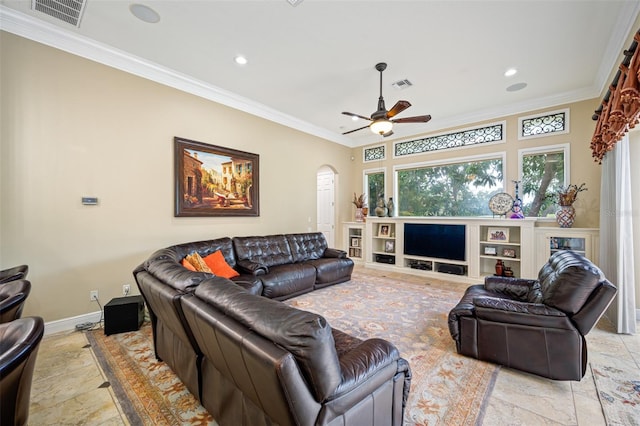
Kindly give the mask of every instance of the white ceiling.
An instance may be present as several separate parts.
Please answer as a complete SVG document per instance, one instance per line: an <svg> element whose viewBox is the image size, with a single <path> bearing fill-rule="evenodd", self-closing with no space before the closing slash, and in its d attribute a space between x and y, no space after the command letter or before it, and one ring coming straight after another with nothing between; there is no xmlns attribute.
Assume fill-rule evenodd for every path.
<svg viewBox="0 0 640 426"><path fill-rule="evenodd" d="M388 109L399 99L409 100L413 105L395 118L429 114L434 118L427 124L395 124L393 139L435 132L439 129L599 96L615 66L640 9L640 1L599 0L421 1L353 1L305 0L294 7L286 0L239 1L175 0L139 0L160 14L160 23L148 24L134 17L128 9L134 1L88 0L78 28L31 9L31 0L0 0L0 28L159 81L347 146L358 146L383 140L366 129L344 136L340 133L369 124L340 114L344 110L369 117L377 108L380 74L373 68L378 61L389 63L384 75L383 93ZM401 79L409 79L414 86L397 91L390 84ZM247 57L248 64L240 67L233 60L238 53ZM523 90L511 92L505 88L517 83L527 83ZM520 70L513 78L502 75L511 66Z"/></svg>

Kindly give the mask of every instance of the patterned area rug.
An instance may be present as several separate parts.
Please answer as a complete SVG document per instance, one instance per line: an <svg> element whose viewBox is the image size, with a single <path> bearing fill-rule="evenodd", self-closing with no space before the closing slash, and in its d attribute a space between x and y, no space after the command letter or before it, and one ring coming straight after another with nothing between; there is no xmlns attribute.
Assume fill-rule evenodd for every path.
<svg viewBox="0 0 640 426"><path fill-rule="evenodd" d="M332 326L363 339L374 337L384 338L394 343L409 362L412 370L411 390L405 415L405 425L470 425L481 424L485 402L490 394L498 371L498 366L457 355L447 327L447 314L458 301L467 285L396 274L357 269L354 273L351 281L294 298L285 302L298 308L323 314ZM88 334L92 347L106 374L122 407L130 422L135 425L171 425L176 424L217 425L165 364L155 360L150 326L146 323L140 331L106 336L101 329Z"/></svg>
<svg viewBox="0 0 640 426"><path fill-rule="evenodd" d="M405 275L358 269L354 273L351 281L300 296L285 302L302 309L322 314L332 326L362 339L380 337L393 343L401 351L401 356L408 360L412 371L411 389L405 416L405 425L472 425L481 423L484 405L492 389L499 368L495 365L458 355L448 329L447 321L448 313L458 302L468 284L459 284Z"/></svg>
<svg viewBox="0 0 640 426"><path fill-rule="evenodd" d="M628 365L622 360L612 360L612 366L604 366L599 364L591 363L591 368L600 400L607 424L608 425L640 426L640 377L636 366Z"/></svg>

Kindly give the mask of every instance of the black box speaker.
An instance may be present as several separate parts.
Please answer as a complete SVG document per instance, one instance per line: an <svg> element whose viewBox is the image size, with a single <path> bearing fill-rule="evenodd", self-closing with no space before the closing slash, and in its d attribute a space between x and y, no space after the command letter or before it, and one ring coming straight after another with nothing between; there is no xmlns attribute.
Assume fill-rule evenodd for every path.
<svg viewBox="0 0 640 426"><path fill-rule="evenodd" d="M377 263L395 264L395 256L392 255L376 254L375 258Z"/></svg>
<svg viewBox="0 0 640 426"><path fill-rule="evenodd" d="M111 299L104 307L104 319L105 325L104 329L105 335L115 334L125 332L138 330L144 321L144 301L142 295L138 295Z"/></svg>
<svg viewBox="0 0 640 426"><path fill-rule="evenodd" d="M466 268L464 265L446 264L440 264L438 267L438 272L446 273L450 274L459 275L466 275Z"/></svg>

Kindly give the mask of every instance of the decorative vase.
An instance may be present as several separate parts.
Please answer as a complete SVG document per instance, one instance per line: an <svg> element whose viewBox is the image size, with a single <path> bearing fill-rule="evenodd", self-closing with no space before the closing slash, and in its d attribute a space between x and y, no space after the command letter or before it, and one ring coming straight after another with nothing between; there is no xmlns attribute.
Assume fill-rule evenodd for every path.
<svg viewBox="0 0 640 426"><path fill-rule="evenodd" d="M358 222L363 222L364 220L363 208L356 208L355 215L355 221Z"/></svg>
<svg viewBox="0 0 640 426"><path fill-rule="evenodd" d="M393 217L394 213L394 204L393 199L394 198L390 197L387 203L387 213L388 217Z"/></svg>
<svg viewBox="0 0 640 426"><path fill-rule="evenodd" d="M561 228L571 228L574 223L576 214L575 209L572 205L561 205L556 212L556 220L558 224Z"/></svg>
<svg viewBox="0 0 640 426"><path fill-rule="evenodd" d="M503 267L504 267L503 263L501 259L499 259L496 261L495 270L495 275L498 276L502 276L503 274Z"/></svg>
<svg viewBox="0 0 640 426"><path fill-rule="evenodd" d="M384 199L381 197L379 197L377 202L377 206L375 210L376 215L379 217L385 217L387 214L387 208L385 205Z"/></svg>

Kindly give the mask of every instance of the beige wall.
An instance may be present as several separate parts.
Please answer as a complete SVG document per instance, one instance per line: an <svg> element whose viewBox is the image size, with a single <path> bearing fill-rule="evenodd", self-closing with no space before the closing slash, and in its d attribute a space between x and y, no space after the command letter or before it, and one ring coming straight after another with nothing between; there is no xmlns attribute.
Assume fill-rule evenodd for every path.
<svg viewBox="0 0 640 426"><path fill-rule="evenodd" d="M343 176L337 198L339 207L350 204L350 149L288 128L4 32L0 32L1 81L0 206L0 269L27 262L33 287L24 315L39 315L50 321L98 311L97 305L89 301L89 290L98 289L102 304L122 295L122 284L129 283L135 288L131 271L154 250L175 243L227 236L307 231L308 225L315 229L316 215L316 170L327 164ZM240 218L174 218L173 213L173 140L176 136L260 154L260 217ZM99 206L81 206L81 196L99 197ZM344 208L339 213L338 223L351 217L350 209Z"/></svg>
<svg viewBox="0 0 640 426"><path fill-rule="evenodd" d="M354 183L352 191L362 192L363 169L386 167L387 172L386 189L387 197L393 196L393 167L402 164L444 160L455 157L463 157L479 155L495 152L506 152L506 191L514 195L514 184L510 181L518 179L518 149L570 143L570 182L577 184L586 183L587 191L580 193L575 205L577 217L574 227L599 227L600 171L600 166L592 159L589 147L595 124L591 117L598 104L598 100L594 99L567 105L561 105L548 108L495 119L487 122L468 124L464 128L480 127L485 123L493 123L499 121L506 121L506 143L439 151L393 159L393 143L386 140L387 161L362 163L362 148L353 149L353 154L357 166L351 175ZM527 116L566 108L570 108L570 133L522 140L518 140L518 117ZM459 129L455 128L438 131L434 135L452 132ZM543 222L542 226L555 226L555 223ZM423 134L410 139L417 139L431 135Z"/></svg>

